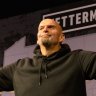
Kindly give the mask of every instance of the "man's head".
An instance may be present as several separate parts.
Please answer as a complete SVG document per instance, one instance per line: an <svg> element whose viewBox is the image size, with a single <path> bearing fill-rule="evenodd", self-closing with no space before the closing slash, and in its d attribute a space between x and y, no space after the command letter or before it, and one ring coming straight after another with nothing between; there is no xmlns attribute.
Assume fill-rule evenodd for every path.
<svg viewBox="0 0 96 96"><path fill-rule="evenodd" d="M64 38L65 38L62 32L62 28L57 22L52 19L45 19L41 21L38 28L37 40L37 44L41 45L40 46L44 45L42 46L48 47L53 46L58 44L59 45L62 41L63 43Z"/></svg>

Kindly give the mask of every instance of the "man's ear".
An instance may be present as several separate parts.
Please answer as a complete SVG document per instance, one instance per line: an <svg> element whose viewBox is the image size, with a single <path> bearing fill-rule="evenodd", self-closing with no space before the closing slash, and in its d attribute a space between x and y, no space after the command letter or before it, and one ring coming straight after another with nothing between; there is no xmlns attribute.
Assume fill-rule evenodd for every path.
<svg viewBox="0 0 96 96"><path fill-rule="evenodd" d="M38 37L38 32L37 35L37 44L39 44Z"/></svg>
<svg viewBox="0 0 96 96"><path fill-rule="evenodd" d="M60 37L59 43L60 41L62 43L65 39L65 35L62 33Z"/></svg>
<svg viewBox="0 0 96 96"><path fill-rule="evenodd" d="M38 45L38 36L37 38L37 42L36 42Z"/></svg>
<svg viewBox="0 0 96 96"><path fill-rule="evenodd" d="M40 42L39 41L37 37L37 44L39 45Z"/></svg>

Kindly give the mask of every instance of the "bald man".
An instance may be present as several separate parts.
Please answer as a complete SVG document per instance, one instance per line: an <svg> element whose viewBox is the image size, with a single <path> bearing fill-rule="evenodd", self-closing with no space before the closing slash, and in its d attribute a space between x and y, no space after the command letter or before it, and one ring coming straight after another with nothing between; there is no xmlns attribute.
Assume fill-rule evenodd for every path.
<svg viewBox="0 0 96 96"><path fill-rule="evenodd" d="M48 56L59 50L61 48L60 43L61 45L61 41L62 43L64 39L64 35L63 35L61 26L55 21L52 19L46 19L42 21L41 22L38 28L38 32L37 36L38 40L37 39L37 44L39 44L42 54L42 55L47 56Z"/></svg>
<svg viewBox="0 0 96 96"><path fill-rule="evenodd" d="M20 59L15 62L14 63L0 69L0 91L15 91L15 96L87 96L86 93L86 85L85 80L89 80L96 79L96 52L92 52L88 51L80 50L71 51L69 45L61 43L65 40L65 37L63 33L62 32L62 28L57 22L52 19L50 19L48 18L41 21L38 28L37 39L37 45L35 49L34 50L34 56L31 58L26 58Z"/></svg>

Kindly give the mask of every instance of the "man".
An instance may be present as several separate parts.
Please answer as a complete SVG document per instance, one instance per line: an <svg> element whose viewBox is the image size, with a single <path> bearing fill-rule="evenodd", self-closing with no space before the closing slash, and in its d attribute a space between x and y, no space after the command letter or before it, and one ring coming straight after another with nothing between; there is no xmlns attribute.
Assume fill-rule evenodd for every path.
<svg viewBox="0 0 96 96"><path fill-rule="evenodd" d="M34 50L34 54L33 58L27 58L21 59L16 62L5 67L0 69L0 91L10 91L14 90L16 96L86 96L86 89L85 80L95 79L96 77L96 53L94 52L79 50L71 51L68 45L66 44L62 44L62 43L65 38L63 34L62 33L62 29L60 25L55 21L52 19L45 19L41 21L38 28L37 41L37 46Z"/></svg>

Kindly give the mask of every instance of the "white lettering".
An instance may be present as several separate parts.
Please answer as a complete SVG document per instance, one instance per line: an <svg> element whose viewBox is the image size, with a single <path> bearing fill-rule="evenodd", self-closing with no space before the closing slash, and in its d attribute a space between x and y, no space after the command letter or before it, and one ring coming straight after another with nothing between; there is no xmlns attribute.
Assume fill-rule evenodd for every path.
<svg viewBox="0 0 96 96"><path fill-rule="evenodd" d="M66 22L67 16L62 16L61 18L63 21L63 27L66 27Z"/></svg>
<svg viewBox="0 0 96 96"><path fill-rule="evenodd" d="M60 25L60 17L56 18L55 17L55 21L59 23Z"/></svg>
<svg viewBox="0 0 96 96"><path fill-rule="evenodd" d="M76 24L81 24L81 20L80 22L81 18L81 13L77 13L76 16Z"/></svg>
<svg viewBox="0 0 96 96"><path fill-rule="evenodd" d="M84 23L89 22L88 17L88 12L83 12L82 17L82 23Z"/></svg>
<svg viewBox="0 0 96 96"><path fill-rule="evenodd" d="M70 20L70 24L72 27L73 23L73 19L75 15L76 14L71 14L73 15L69 15Z"/></svg>
<svg viewBox="0 0 96 96"><path fill-rule="evenodd" d="M96 9L94 13L93 14L93 10L90 10L90 21L93 21L94 18L96 21Z"/></svg>

